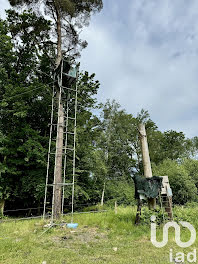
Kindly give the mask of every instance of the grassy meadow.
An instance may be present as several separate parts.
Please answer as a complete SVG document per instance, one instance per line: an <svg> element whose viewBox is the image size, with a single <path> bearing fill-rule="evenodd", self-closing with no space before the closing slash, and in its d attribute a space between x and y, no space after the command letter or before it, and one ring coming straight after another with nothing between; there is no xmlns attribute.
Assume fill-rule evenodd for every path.
<svg viewBox="0 0 198 264"><path fill-rule="evenodd" d="M165 264L170 263L169 258L169 251L173 248L173 254L183 251L185 254L198 248L198 239L190 248L182 249L177 246L174 241L174 232L169 232L169 242L165 247L160 249L153 246L150 241L150 227L149 223L145 223L138 226L134 226L136 208L130 207L118 207L117 214L111 209L106 212L98 213L76 214L73 221L78 223L79 227L74 230L69 229L64 226L51 228L47 232L42 233L48 229L43 227L47 222L39 219L33 220L28 220L0 223L0 263L3 264L56 264L78 263L85 264L97 263L122 264L126 263L143 264ZM197 220L198 206L184 208L178 207L174 208L175 217L179 220L185 220L191 222L198 232L198 222ZM182 229L182 241L187 241L190 236L188 230ZM158 240L162 239L162 226L158 231ZM70 222L70 216L66 216L62 221Z"/></svg>

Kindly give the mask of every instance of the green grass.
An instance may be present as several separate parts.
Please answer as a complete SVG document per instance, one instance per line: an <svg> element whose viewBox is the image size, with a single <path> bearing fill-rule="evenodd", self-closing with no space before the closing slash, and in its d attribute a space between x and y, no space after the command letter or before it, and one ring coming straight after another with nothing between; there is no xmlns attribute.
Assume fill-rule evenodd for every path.
<svg viewBox="0 0 198 264"><path fill-rule="evenodd" d="M122 264L126 263L149 264L165 264L169 263L169 251L171 247L174 253L181 251L186 253L198 247L198 240L190 249L182 249L177 246L174 241L174 234L171 232L168 245L162 249L158 249L153 246L150 241L150 226L146 225L134 226L135 212L135 208L125 208L119 207L117 215L111 210L107 212L94 214L95 213L83 214L74 216L74 222L80 223L78 229L74 230L67 229L66 227L60 227L52 228L42 235L46 228L43 228L44 222L41 220L31 220L11 222L4 223L0 223L0 263L5 264L34 264L46 262L48 264L54 264L79 263L83 264L96 263L110 263L114 264L118 263ZM175 208L175 214L183 221L185 217L198 229L198 224L197 217L198 207L194 208ZM188 232L183 229L182 240L185 241L189 236ZM70 217L66 216L63 221L70 222ZM162 237L162 228L159 231L159 237Z"/></svg>

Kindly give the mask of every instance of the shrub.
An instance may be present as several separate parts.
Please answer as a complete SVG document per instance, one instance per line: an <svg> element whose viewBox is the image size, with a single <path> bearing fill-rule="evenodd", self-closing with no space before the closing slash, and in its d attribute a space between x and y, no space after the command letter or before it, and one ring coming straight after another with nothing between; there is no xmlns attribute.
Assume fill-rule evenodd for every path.
<svg viewBox="0 0 198 264"><path fill-rule="evenodd" d="M173 203L182 205L188 202L195 201L197 201L197 189L193 179L190 176L183 164L179 164L175 161L169 160L165 160L164 162L157 166L153 166L153 171L154 175L163 176L168 175L169 177L170 186L171 186L173 193Z"/></svg>

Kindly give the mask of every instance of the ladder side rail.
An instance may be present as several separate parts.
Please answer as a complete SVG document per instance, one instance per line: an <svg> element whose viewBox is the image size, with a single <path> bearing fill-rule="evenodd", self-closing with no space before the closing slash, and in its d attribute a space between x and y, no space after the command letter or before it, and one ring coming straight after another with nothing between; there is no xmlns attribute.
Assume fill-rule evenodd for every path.
<svg viewBox="0 0 198 264"><path fill-rule="evenodd" d="M75 187L74 189L75 179L75 163L76 159L75 161L76 155L76 134L77 118L77 112L78 96L78 82L77 84L78 78L78 74L77 72L76 81L75 98L75 108L74 125L74 142L73 140L74 145L73 158L73 177L72 194L72 217L71 222L73 222L74 208L74 195Z"/></svg>
<svg viewBox="0 0 198 264"><path fill-rule="evenodd" d="M163 222L165 222L164 210L162 202L161 191L159 191L159 195L160 205L162 211L163 217Z"/></svg>
<svg viewBox="0 0 198 264"><path fill-rule="evenodd" d="M168 195L167 198L168 196L168 200L170 211L170 213L171 217L170 215L171 220L173 220L173 216L172 203L172 196L171 199Z"/></svg>
<svg viewBox="0 0 198 264"><path fill-rule="evenodd" d="M50 157L51 148L52 136L53 125L54 111L54 101L55 91L54 82L53 84L53 88L52 99L51 114L51 118L50 131L49 144L48 151L47 166L46 181L45 190L44 207L43 215L43 219L45 219L46 210L47 196L47 190L49 177L49 173Z"/></svg>
<svg viewBox="0 0 198 264"><path fill-rule="evenodd" d="M64 163L63 180L64 185L66 181L66 177L67 161L67 151L68 135L68 124L69 108L69 101L67 100L66 109L66 121L65 138L65 150ZM65 188L63 184L62 199L62 216L64 212L64 204L65 194L64 196ZM68 99L69 99L70 95L69 90L68 92L67 99Z"/></svg>

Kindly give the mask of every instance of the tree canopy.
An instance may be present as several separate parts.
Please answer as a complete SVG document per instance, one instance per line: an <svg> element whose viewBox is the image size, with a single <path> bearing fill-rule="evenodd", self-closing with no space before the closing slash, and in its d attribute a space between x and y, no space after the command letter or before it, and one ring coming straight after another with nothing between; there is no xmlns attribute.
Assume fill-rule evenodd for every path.
<svg viewBox="0 0 198 264"><path fill-rule="evenodd" d="M57 50L57 58L56 65L60 64L61 57L62 55L76 58L80 56L80 51L87 46L87 42L80 39L80 32L84 26L88 26L92 14L100 11L103 6L102 0L82 0L78 1L74 0L46 0L42 1L42 6L39 0L9 0L10 4L14 7L21 8L21 6L27 6L31 8L36 9L40 12L40 9L43 9L44 14L51 18L52 22L52 39L56 36L57 40L54 44Z"/></svg>
<svg viewBox="0 0 198 264"><path fill-rule="evenodd" d="M30 9L19 12L12 9L7 12L7 20L0 20L0 202L5 201L6 209L34 207L42 207L43 203L46 171L46 164L49 138L50 108L52 92L52 78L57 52L57 43L54 44L52 33L58 27L56 18L49 20ZM154 174L159 176L168 175L173 191L175 203L184 204L190 201L197 201L198 175L197 171L198 165L197 157L198 145L197 137L189 139L180 131L169 130L163 132L158 129L157 125L151 118L148 111L143 110L136 114L127 113L117 102L108 100L102 104L97 101L96 96L100 86L95 74L82 71L79 76L78 85L78 95L76 173L76 195L75 204L99 203L103 193L105 202L112 204L116 201L123 204L134 204L134 187L132 176L136 174L143 175L143 167L139 139L138 124L143 121L146 126L150 155ZM53 4L52 12L57 5L61 12L62 29L65 24L69 27L75 22L78 29L90 18L90 14L100 10L102 6L102 1L45 1L45 7L48 12ZM65 48L74 47L78 53L80 49L72 42L73 37L63 37L61 31L61 46L64 38L71 43L65 43ZM14 5L20 5L24 3L35 5L38 1L10 1ZM69 203L70 192L66 190L66 203ZM72 168L72 164L68 165Z"/></svg>

